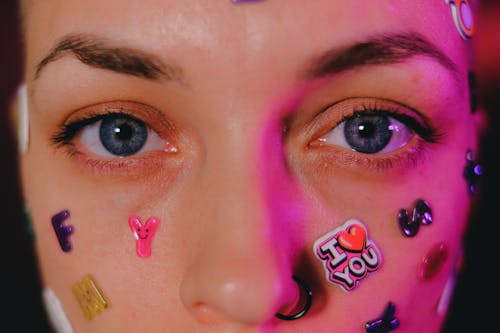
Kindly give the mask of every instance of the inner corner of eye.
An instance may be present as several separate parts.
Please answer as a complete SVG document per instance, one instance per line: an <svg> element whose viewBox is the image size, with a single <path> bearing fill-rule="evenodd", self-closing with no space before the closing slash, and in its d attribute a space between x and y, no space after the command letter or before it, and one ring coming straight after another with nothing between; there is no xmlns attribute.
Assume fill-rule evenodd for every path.
<svg viewBox="0 0 500 333"><path fill-rule="evenodd" d="M342 121L341 123L330 129L325 133L309 142L308 146L311 148L320 147L327 145L334 145L345 141L344 134L345 121Z"/></svg>

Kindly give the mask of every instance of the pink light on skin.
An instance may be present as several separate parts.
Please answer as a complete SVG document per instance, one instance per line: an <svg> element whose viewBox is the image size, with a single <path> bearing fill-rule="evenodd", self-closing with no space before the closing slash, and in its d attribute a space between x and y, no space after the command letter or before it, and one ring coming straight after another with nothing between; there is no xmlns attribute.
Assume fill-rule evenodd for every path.
<svg viewBox="0 0 500 333"><path fill-rule="evenodd" d="M129 224L130 228L133 233L136 240L136 252L138 256L142 258L148 258L151 254L151 245L153 237L158 227L159 223L159 219L155 217L149 217L144 224L139 216L130 216L129 219Z"/></svg>
<svg viewBox="0 0 500 333"><path fill-rule="evenodd" d="M304 203L300 189L291 175L287 165L287 155L284 143L284 133L283 120L295 110L300 103L306 91L300 87L284 95L276 98L275 102L270 106L266 118L262 120L261 131L258 135L259 141L256 152L257 170L262 192L262 197L265 202L269 221L267 233L274 247L282 249L276 252L278 269L281 273L280 286L275 288L282 290L281 301L282 306L277 312L284 314L295 313L296 308L302 306L303 297L299 295L301 291L292 277L294 270L291 266L291 262L287 256L294 252L293 244L304 243L304 233L298 231L305 221Z"/></svg>
<svg viewBox="0 0 500 333"><path fill-rule="evenodd" d="M287 244L288 233L283 233L282 230L290 228L290 225L296 225L304 222L304 205L300 190L294 180L290 175L287 164L287 155L283 140L285 130L283 120L295 111L307 92L307 87L298 87L293 91L291 91L277 100L274 105L270 106L269 117L262 127L262 132L260 135L260 143L258 153L258 159L259 163L258 167L264 195L271 220L276 222L272 226L277 229L273 234L275 238L274 241L280 244ZM301 237L296 234L295 237Z"/></svg>

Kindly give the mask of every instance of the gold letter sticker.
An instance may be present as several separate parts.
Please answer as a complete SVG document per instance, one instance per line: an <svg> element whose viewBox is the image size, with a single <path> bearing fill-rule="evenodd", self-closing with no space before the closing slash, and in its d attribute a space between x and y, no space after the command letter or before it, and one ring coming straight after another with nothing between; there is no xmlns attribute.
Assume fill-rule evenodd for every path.
<svg viewBox="0 0 500 333"><path fill-rule="evenodd" d="M74 284L72 288L72 291L78 302L83 312L85 317L89 320L93 319L97 315L105 309L110 306L109 302L90 274L87 274L81 281Z"/></svg>

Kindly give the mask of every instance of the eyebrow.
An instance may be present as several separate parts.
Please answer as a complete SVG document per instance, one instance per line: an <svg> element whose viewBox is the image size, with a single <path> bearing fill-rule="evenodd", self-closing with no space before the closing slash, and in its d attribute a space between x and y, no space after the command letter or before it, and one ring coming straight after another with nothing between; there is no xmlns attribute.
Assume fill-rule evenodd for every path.
<svg viewBox="0 0 500 333"><path fill-rule="evenodd" d="M96 36L84 34L72 34L62 38L56 45L37 65L35 75L35 79L39 77L43 69L49 64L65 56L70 55L74 56L83 63L90 66L115 72L155 81L161 80L172 81L181 81L182 77L180 68L175 66L165 64L156 57L141 50L125 47L113 45L110 41Z"/></svg>
<svg viewBox="0 0 500 333"><path fill-rule="evenodd" d="M375 36L364 41L339 48L330 49L314 59L306 67L302 76L308 79L314 79L332 75L359 67L370 65L384 65L401 63L415 56L426 56L435 60L457 77L458 71L457 66L446 54L420 34L414 33L400 33ZM122 74L126 74L151 80L182 81L181 68L165 64L156 57L143 51L126 47L113 46L109 41L95 36L83 34L66 35L56 45L39 63L36 68L35 79L39 77L42 71L48 64L57 60L68 54L74 56L83 63L93 67L109 70Z"/></svg>
<svg viewBox="0 0 500 333"><path fill-rule="evenodd" d="M311 79L320 78L336 74L359 67L370 65L385 65L401 63L415 56L426 56L436 61L458 78L459 71L455 63L441 50L422 35L415 33L400 33L398 34L388 34L378 35L361 42L349 45L346 47L331 49L325 52L308 64L303 74L304 78Z"/></svg>

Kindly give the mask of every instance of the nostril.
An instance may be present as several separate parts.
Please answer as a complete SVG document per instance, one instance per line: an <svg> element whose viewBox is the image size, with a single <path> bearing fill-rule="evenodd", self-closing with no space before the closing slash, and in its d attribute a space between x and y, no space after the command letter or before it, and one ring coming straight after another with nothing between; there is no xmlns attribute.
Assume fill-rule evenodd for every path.
<svg viewBox="0 0 500 333"><path fill-rule="evenodd" d="M296 282L299 289L297 299L294 305L286 309L282 309L283 312L276 313L276 317L283 320L294 320L299 319L305 315L309 310L312 304L312 292L306 282L300 278L294 275L292 278Z"/></svg>
<svg viewBox="0 0 500 333"><path fill-rule="evenodd" d="M199 302L194 304L190 309L194 316L197 320L204 324L211 325L216 325L222 323L224 320L223 316L205 303Z"/></svg>

